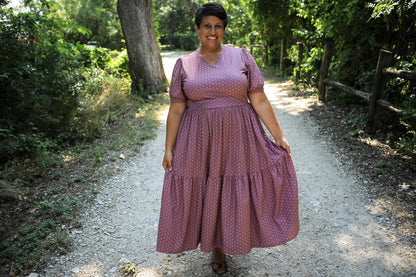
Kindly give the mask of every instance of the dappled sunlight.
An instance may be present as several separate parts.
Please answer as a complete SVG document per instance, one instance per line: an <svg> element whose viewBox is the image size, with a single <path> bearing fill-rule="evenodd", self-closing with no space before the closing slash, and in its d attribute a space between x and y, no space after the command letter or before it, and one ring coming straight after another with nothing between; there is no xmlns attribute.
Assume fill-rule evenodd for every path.
<svg viewBox="0 0 416 277"><path fill-rule="evenodd" d="M120 265L116 265L111 269L108 272L104 270L102 262L96 261L92 261L92 262L72 269L73 276L78 277L89 277L93 276L95 277L114 276L118 276L127 275L136 277L143 276L150 277L154 277L161 276L156 269L150 268L141 268L138 266L136 266L137 273L133 274L127 274L123 272Z"/></svg>
<svg viewBox="0 0 416 277"><path fill-rule="evenodd" d="M371 137L359 137L358 140L367 144L371 146L387 148L390 148L390 146L386 144L380 142L379 140L370 138Z"/></svg>
<svg viewBox="0 0 416 277"><path fill-rule="evenodd" d="M161 124L166 125L166 121L169 109L169 107L167 106L163 108L158 110L158 111L156 115L157 120L159 120Z"/></svg>
<svg viewBox="0 0 416 277"><path fill-rule="evenodd" d="M97 261L95 261L85 265L75 268L72 269L73 276L80 277L87 277L94 276L98 277L105 276L102 263Z"/></svg>
<svg viewBox="0 0 416 277"><path fill-rule="evenodd" d="M144 269L139 269L139 272L134 275L136 277L142 276L145 277L153 277L162 276L155 270L150 268L146 268Z"/></svg>
<svg viewBox="0 0 416 277"><path fill-rule="evenodd" d="M65 162L69 162L73 161L74 157L70 155L63 155L63 161Z"/></svg>
<svg viewBox="0 0 416 277"><path fill-rule="evenodd" d="M339 234L333 239L339 250L340 256L348 262L355 266L364 265L362 264L370 265L379 263L392 272L400 270L411 271L415 269L411 259L406 255L402 254L411 252L411 248L403 244L398 243L398 238L394 234L394 233L384 226L375 222L369 222L368 224L363 226L353 225L349 226L348 232ZM414 252L412 256L416 256Z"/></svg>
<svg viewBox="0 0 416 277"><path fill-rule="evenodd" d="M405 209L404 208L403 206L398 203L393 199L390 200L385 198L380 198L375 200L372 204L368 206L368 210L371 214L375 215L380 216L384 215L393 210L395 211L395 215L396 217L409 219L414 218L414 215ZM402 186L403 187L407 187L405 182Z"/></svg>
<svg viewBox="0 0 416 277"><path fill-rule="evenodd" d="M298 116L302 114L303 112L311 110L309 106L310 102L311 103L315 101L309 98L305 98L299 99L288 96L286 91L290 85L289 83L273 83L275 84L265 83L265 92L271 104L276 108L283 111L289 113L287 114Z"/></svg>

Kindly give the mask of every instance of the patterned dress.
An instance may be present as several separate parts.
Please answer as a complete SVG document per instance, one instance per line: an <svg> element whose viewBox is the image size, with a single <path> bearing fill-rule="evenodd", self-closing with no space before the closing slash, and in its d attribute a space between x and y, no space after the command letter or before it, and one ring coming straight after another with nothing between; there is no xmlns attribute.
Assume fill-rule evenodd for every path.
<svg viewBox="0 0 416 277"><path fill-rule="evenodd" d="M172 164L174 170L165 172L156 251L167 253L178 253L199 247L204 252L210 252L216 247L222 248L225 254L248 254L253 247L270 247L286 243L298 235L298 200L296 175L291 157L267 137L258 117L248 100L248 94L263 92L263 78L253 58L246 50L224 46L223 51L213 66L208 63L196 51L177 60L171 79L170 96L172 103L186 103L187 107L182 118L177 137Z"/></svg>

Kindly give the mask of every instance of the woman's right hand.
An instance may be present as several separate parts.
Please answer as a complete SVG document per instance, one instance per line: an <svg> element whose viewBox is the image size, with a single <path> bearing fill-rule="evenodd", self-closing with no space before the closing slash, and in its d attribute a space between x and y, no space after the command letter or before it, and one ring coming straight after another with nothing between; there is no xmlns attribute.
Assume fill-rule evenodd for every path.
<svg viewBox="0 0 416 277"><path fill-rule="evenodd" d="M165 152L165 153L162 165L165 170L173 171L172 170L172 162L173 156L172 152Z"/></svg>

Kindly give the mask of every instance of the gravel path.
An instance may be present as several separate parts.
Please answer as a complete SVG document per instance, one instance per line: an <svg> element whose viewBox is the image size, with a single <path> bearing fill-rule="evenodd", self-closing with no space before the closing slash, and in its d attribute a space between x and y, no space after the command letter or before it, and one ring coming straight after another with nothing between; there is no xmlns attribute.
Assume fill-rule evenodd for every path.
<svg viewBox="0 0 416 277"><path fill-rule="evenodd" d="M298 176L300 207L300 233L296 239L284 245L272 248L254 249L250 254L242 256L227 256L229 271L225 276L407 276L416 275L416 261L413 246L407 245L388 218L379 216L373 199L369 198L357 176L345 170L341 162L331 150L331 142L319 140L316 136L318 129L307 115L308 99L295 99L287 96L288 83L267 82L265 90L274 107L286 136L291 144L294 161ZM71 276L75 277L98 276L123 276L119 259L123 258L136 265L139 271L135 276L214 276L209 266L211 256L196 250L176 255L168 255L156 252L155 246L164 169L160 166L164 148L166 108L160 115L161 124L157 131L157 138L147 143L141 150L138 156L121 161L120 170L116 175L102 180L100 192L91 207L82 214L83 228L72 232L75 250L64 256L56 257L40 276ZM174 64L174 58L164 58L165 66Z"/></svg>

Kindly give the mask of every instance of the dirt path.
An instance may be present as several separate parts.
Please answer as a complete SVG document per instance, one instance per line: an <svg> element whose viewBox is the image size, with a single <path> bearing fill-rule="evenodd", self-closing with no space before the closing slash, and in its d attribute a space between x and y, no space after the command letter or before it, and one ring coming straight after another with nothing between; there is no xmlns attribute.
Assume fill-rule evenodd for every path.
<svg viewBox="0 0 416 277"><path fill-rule="evenodd" d="M228 256L229 273L224 276L408 276L416 274L416 261L412 247L400 239L400 235L394 227L384 223L387 219L377 216L376 207L363 189L358 178L345 171L330 149L330 141L322 141L315 136L317 128L307 114L308 100L296 100L287 96L288 83L267 82L265 90L274 107L284 131L292 147L293 157L298 177L300 206L300 232L298 237L285 245L263 249L254 249L250 254L243 256ZM155 251L155 247L163 177L163 170L160 165L164 147L166 109L160 116L161 124L157 131L157 138L149 142L143 147L139 156L124 160L117 175L102 180L102 188L91 206L82 216L83 228L72 232L75 250L65 256L57 257L40 276L124 276L119 265L119 259L124 258L136 265L139 271L135 276L214 276L209 267L210 255L197 250L169 256ZM165 65L173 65L175 59L165 59Z"/></svg>

